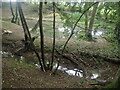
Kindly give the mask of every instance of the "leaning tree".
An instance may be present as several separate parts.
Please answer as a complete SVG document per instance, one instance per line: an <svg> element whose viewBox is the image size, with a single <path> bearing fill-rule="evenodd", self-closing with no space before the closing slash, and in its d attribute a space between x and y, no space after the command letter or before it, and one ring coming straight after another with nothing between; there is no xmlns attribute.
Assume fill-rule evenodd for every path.
<svg viewBox="0 0 120 90"><path fill-rule="evenodd" d="M43 27L42 16L43 4L43 0L40 0L39 5L39 19L35 26L35 28L39 27L40 33L40 45L41 49L40 47L41 57L38 51L37 53L37 51L33 42L34 42L34 36L32 39L31 34L31 32L30 34L29 28L28 26L24 15L23 12L21 5L21 2L17 2L18 10L20 18L24 32L24 35L25 39L23 40L25 45L25 48L27 48L26 50L30 49L34 51L34 52L38 58L40 67L41 67L41 70L45 72L48 71L52 71L53 69L54 60L55 46L55 2L53 2L53 43L52 56L51 61L50 59L48 63L48 60L45 60L44 49L44 32ZM55 69L55 72L52 73L55 73L56 71L58 69Z"/></svg>

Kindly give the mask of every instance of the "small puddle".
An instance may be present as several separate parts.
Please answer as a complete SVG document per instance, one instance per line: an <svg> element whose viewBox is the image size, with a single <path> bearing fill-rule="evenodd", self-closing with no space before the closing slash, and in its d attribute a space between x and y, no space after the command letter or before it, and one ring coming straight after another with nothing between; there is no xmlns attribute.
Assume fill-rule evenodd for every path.
<svg viewBox="0 0 120 90"><path fill-rule="evenodd" d="M9 30L4 30L2 34L12 34L13 32Z"/></svg>
<svg viewBox="0 0 120 90"><path fill-rule="evenodd" d="M1 55L5 54L9 54L9 53L4 51L0 51L0 54L3 54Z"/></svg>
<svg viewBox="0 0 120 90"><path fill-rule="evenodd" d="M84 73L83 70L75 68L73 69L69 69L65 67L61 66L59 66L58 69L59 70L64 72L71 76L73 76L80 77L80 78L84 77ZM88 73L86 77L86 78L95 79L96 79L102 75L99 73L94 73L90 74ZM40 68L40 65L39 64L35 64L35 66L38 66L36 67ZM57 64L56 64L53 66L54 70L57 66Z"/></svg>
<svg viewBox="0 0 120 90"><path fill-rule="evenodd" d="M95 79L99 77L101 75L97 73L93 73L91 77L91 79Z"/></svg>
<svg viewBox="0 0 120 90"><path fill-rule="evenodd" d="M61 32L65 32L65 30L68 31L69 34L71 32L71 28L65 27L61 27L57 29L59 30L57 31Z"/></svg>
<svg viewBox="0 0 120 90"><path fill-rule="evenodd" d="M9 56L14 57L14 55L12 53L4 51L0 51L0 53L2 56L3 57L8 57Z"/></svg>
<svg viewBox="0 0 120 90"><path fill-rule="evenodd" d="M97 31L92 31L92 35L95 36L101 36L105 34L105 31L99 30L95 30Z"/></svg>
<svg viewBox="0 0 120 90"><path fill-rule="evenodd" d="M69 75L81 77L83 77L83 71L75 68L76 69L71 69L65 68L61 66L60 67L59 65L58 70L60 70L65 72Z"/></svg>

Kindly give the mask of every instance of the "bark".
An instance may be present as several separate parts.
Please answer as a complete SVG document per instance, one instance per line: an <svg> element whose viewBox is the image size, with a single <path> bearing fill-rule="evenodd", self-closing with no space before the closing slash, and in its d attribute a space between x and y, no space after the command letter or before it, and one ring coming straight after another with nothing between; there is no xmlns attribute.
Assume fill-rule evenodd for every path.
<svg viewBox="0 0 120 90"><path fill-rule="evenodd" d="M28 34L29 29L25 20L25 19L21 6L20 2L17 3L17 4L20 17L22 25L24 32L25 41L27 42L28 40L28 38L30 38Z"/></svg>
<svg viewBox="0 0 120 90"><path fill-rule="evenodd" d="M46 67L44 53L44 36L43 31L42 18L42 12L43 2L44 1L40 0L39 9L39 22L40 36L42 38L40 38L41 52L41 57L43 64L44 69L46 72Z"/></svg>
<svg viewBox="0 0 120 90"><path fill-rule="evenodd" d="M16 6L15 15L14 13L11 0L10 1L10 6L11 12L13 17L12 18L11 23L17 23L18 20L18 24L19 26L19 22L17 9L17 3L16 1Z"/></svg>
<svg viewBox="0 0 120 90"><path fill-rule="evenodd" d="M86 12L85 15L85 29L87 32L88 28L88 12ZM88 2L86 2L84 8L86 10L88 6Z"/></svg>
<svg viewBox="0 0 120 90"><path fill-rule="evenodd" d="M16 14L15 18L15 22L16 24L18 20L18 26L19 24L18 14L17 3L16 6Z"/></svg>
<svg viewBox="0 0 120 90"><path fill-rule="evenodd" d="M11 23L15 23L14 18L15 20L15 16L13 10L12 4L11 0L10 1L10 6L11 12L13 17L12 18Z"/></svg>
<svg viewBox="0 0 120 90"><path fill-rule="evenodd" d="M55 45L55 2L53 2L53 43L52 56L51 67L51 71L53 67L54 57Z"/></svg>
<svg viewBox="0 0 120 90"><path fill-rule="evenodd" d="M89 30L90 30L87 36L88 36L88 38L92 39L92 34L91 34L93 27L95 17L97 9L99 3L95 4L97 5L94 5L91 17L89 24Z"/></svg>
<svg viewBox="0 0 120 90"><path fill-rule="evenodd" d="M86 12L85 15L85 27L86 37L88 34L88 30L89 32L88 27L88 12ZM89 2L86 2L84 8L86 10L89 4L87 3Z"/></svg>

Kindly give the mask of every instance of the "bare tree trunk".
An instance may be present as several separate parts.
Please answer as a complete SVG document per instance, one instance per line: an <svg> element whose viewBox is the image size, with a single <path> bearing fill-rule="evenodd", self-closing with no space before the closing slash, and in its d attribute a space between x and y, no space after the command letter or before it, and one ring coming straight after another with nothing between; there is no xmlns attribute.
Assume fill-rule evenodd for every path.
<svg viewBox="0 0 120 90"><path fill-rule="evenodd" d="M97 5L94 5L91 17L89 25L89 29L88 38L92 39L92 34L91 34L93 27L95 17L97 9L99 3L95 4Z"/></svg>
<svg viewBox="0 0 120 90"><path fill-rule="evenodd" d="M52 57L51 68L50 68L52 71L54 59L55 46L55 2L53 2L53 18L54 16L53 21L53 44Z"/></svg>
<svg viewBox="0 0 120 90"><path fill-rule="evenodd" d="M87 35L88 32L88 12L86 12L85 15L85 31ZM88 2L86 2L84 8L86 10L88 6Z"/></svg>
<svg viewBox="0 0 120 90"><path fill-rule="evenodd" d="M15 22L16 24L18 20L18 26L19 24L18 13L17 2L16 5L16 14L15 18Z"/></svg>
<svg viewBox="0 0 120 90"><path fill-rule="evenodd" d="M44 36L43 32L42 19L42 12L43 2L44 1L40 0L39 9L39 23L40 33L40 37L42 38L40 38L41 52L41 58L43 63L44 69L46 72L46 67L44 53Z"/></svg>
<svg viewBox="0 0 120 90"><path fill-rule="evenodd" d="M12 18L11 23L15 23L14 18L15 20L15 16L13 10L12 4L11 0L10 1L10 6L11 12L13 17Z"/></svg>

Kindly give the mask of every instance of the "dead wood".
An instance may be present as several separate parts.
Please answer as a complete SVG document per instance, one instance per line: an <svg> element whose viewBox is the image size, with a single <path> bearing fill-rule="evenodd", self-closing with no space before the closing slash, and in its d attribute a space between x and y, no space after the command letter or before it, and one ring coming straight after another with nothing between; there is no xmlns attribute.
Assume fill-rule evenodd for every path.
<svg viewBox="0 0 120 90"><path fill-rule="evenodd" d="M86 65L88 64L80 58L74 53L71 53L74 58L85 66L89 66L90 65Z"/></svg>
<svg viewBox="0 0 120 90"><path fill-rule="evenodd" d="M88 66L83 60L74 55L73 56L73 52L72 55L74 58L71 57L67 55L63 54L62 54L57 50L56 49L57 54L70 61L71 62L76 66L77 65L79 67L81 67L80 63L81 63L85 66Z"/></svg>
<svg viewBox="0 0 120 90"><path fill-rule="evenodd" d="M116 64L120 65L120 59L107 57L108 56L102 56L98 54L93 54L86 52L79 51L79 55L86 56L88 56L102 59L105 61Z"/></svg>

